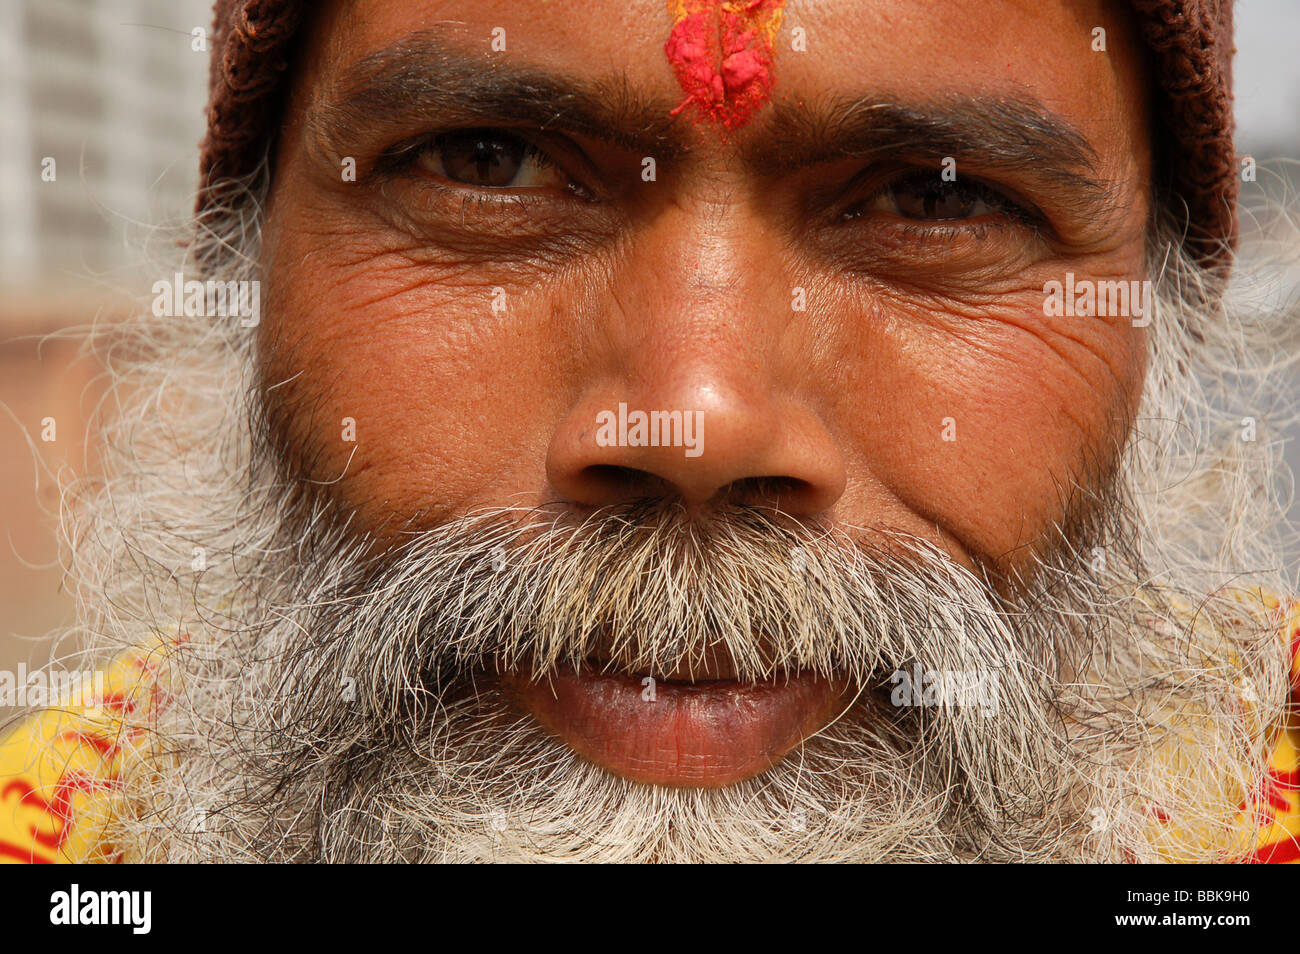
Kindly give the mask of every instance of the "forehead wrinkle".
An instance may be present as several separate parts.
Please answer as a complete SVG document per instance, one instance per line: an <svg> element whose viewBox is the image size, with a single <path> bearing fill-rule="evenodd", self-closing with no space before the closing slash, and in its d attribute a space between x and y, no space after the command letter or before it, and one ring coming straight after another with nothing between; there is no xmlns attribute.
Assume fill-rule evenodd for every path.
<svg viewBox="0 0 1300 954"><path fill-rule="evenodd" d="M981 97L949 97L917 104L875 95L795 101L785 97L773 104L761 133L748 141L743 151L746 163L757 174L771 176L794 169L842 159L938 161L950 156L980 168L1016 168L1077 198L1083 206L1114 207L1119 189L1099 172L1100 156L1086 136L1070 122L1031 98Z"/></svg>
<svg viewBox="0 0 1300 954"><path fill-rule="evenodd" d="M700 138L672 114L678 99L647 96L626 71L595 78L571 76L450 44L439 31L421 29L345 67L322 95L310 106L306 120L309 143L326 153L343 154L355 148L358 135L420 125L436 128L504 124L582 135L669 162L695 153ZM1052 189L1054 201L1081 216L1110 218L1124 209L1123 186L1098 172L1102 157L1078 127L1025 93L1005 96L951 96L911 103L881 95L785 96L771 103L760 124L728 144L750 173L767 177L837 159L937 161L948 155L977 168L1011 169Z"/></svg>
<svg viewBox="0 0 1300 954"><path fill-rule="evenodd" d="M550 71L546 66L508 62L499 54L486 54L449 45L436 31L418 31L344 68L330 86L340 92L323 94L309 107L306 125L311 137L323 145L340 145L361 130L399 126L417 122L446 125L497 122L527 124L544 131L571 132L665 158L674 158L687 151L669 114L677 101L650 97L640 91L625 72L590 78Z"/></svg>

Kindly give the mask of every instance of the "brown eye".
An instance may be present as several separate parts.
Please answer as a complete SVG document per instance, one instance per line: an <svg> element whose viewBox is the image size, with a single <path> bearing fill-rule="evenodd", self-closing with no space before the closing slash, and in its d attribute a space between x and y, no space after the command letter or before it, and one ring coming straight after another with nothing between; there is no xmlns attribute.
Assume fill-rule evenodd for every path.
<svg viewBox="0 0 1300 954"><path fill-rule="evenodd" d="M490 130L468 130L439 135L420 152L419 164L427 171L462 185L490 189L521 188L564 188L567 184L566 178L546 155L520 137Z"/></svg>
<svg viewBox="0 0 1300 954"><path fill-rule="evenodd" d="M926 220L946 220L967 218L981 213L981 209L986 207L980 197L954 182L936 181L932 179L921 183L908 183L891 189L896 210L902 217Z"/></svg>
<svg viewBox="0 0 1300 954"><path fill-rule="evenodd" d="M969 180L945 181L937 171L924 170L907 174L889 184L848 216L855 217L865 213L881 213L912 221L935 222L967 220L1000 213L1016 216L1018 211L1012 202L983 184Z"/></svg>

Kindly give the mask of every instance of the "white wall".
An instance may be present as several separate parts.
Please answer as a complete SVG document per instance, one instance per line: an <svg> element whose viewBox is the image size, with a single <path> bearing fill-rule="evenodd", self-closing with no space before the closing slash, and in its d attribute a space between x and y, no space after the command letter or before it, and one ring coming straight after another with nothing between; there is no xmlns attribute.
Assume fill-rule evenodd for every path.
<svg viewBox="0 0 1300 954"><path fill-rule="evenodd" d="M4 0L0 5L0 283L8 299L67 294L70 288L94 288L95 277L132 264L132 253L123 240L131 223L158 222L188 209L196 180L197 144L202 135L208 54L192 50L192 28L210 29L209 0ZM43 157L55 159L55 182L41 180Z"/></svg>

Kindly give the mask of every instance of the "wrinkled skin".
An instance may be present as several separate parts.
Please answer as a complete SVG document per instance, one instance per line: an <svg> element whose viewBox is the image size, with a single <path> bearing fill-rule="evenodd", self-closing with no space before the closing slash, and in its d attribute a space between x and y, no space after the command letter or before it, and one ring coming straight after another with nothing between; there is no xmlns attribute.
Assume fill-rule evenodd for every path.
<svg viewBox="0 0 1300 954"><path fill-rule="evenodd" d="M131 801L112 838L173 860L1215 860L1240 857L1262 821L1238 809L1261 785L1269 739L1287 704L1289 670L1266 594L1286 591L1278 567L1275 444L1239 440L1239 421L1267 403L1289 314L1220 315L1187 299L1205 277L1180 254L1176 223L1150 223L1149 117L1131 28L1107 6L975 3L787 3L772 42L772 76L742 104L707 102L672 61L675 8L654 2L588 5L568 21L531 4L326 3L300 40L269 188L228 207L191 257L264 282L259 337L143 314L136 334L140 384L110 440L116 475L72 528L92 630L118 648L182 625L192 647L176 653L177 703L146 726L158 751L121 784L159 797ZM1150 329L1124 318L1047 317L1047 282L1141 280L1163 262ZM701 413L703 450L602 445L599 418L619 408ZM913 692L932 675L975 677L991 698ZM697 79L714 67L708 17L688 30ZM176 578L197 547L211 556L189 591ZM205 838L192 837L195 816L222 805Z"/></svg>
<svg viewBox="0 0 1300 954"><path fill-rule="evenodd" d="M656 181L643 180L642 152L585 135L549 132L534 141L557 163L531 185L496 190L452 181L422 167L387 177L372 170L393 145L436 130L425 123L371 129L363 117L326 136L320 121L356 63L422 29L489 64L506 62L594 83L621 78L657 123L684 97L662 48L673 21L660 0L585 4L579 17L555 3L364 1L326 4L304 40L277 154L263 252L269 299L261 346L270 397L295 464L358 513L355 526L384 535L494 505L564 504L580 510L666 493L699 508L726 498L858 528L891 527L934 541L966 565L1014 569L1048 540L1076 482L1093 487L1112 461L1143 381L1143 332L1125 318L1045 318L1042 285L1069 272L1099 280L1142 278L1150 161L1139 51L1128 24L1108 4L999 0L851 0L787 7L777 44L772 101L733 133L686 109L665 128L682 149L657 157ZM941 157L922 149L880 162L850 156L799 168L776 158L760 168L745 162L782 104L816 110L832 96L869 96L922 105L954 96L1032 99L1081 132L1095 153L1092 170L1112 196L1105 215L1085 214L1069 191L1041 178L1043 163L989 169L979 150L954 155L957 170L1037 211L1036 228L997 208L963 219L925 222L873 197L903 164L937 171ZM598 447L595 415L618 406L704 411L704 454L688 459L679 448ZM458 128L513 126L504 115L452 121ZM1091 30L1106 27L1108 52L1093 52ZM790 50L793 27L806 30L808 52ZM507 51L491 52L491 31L504 26ZM342 156L356 159L356 182L340 175ZM356 442L341 440L344 418L356 419ZM805 289L806 310L791 308L796 288Z"/></svg>

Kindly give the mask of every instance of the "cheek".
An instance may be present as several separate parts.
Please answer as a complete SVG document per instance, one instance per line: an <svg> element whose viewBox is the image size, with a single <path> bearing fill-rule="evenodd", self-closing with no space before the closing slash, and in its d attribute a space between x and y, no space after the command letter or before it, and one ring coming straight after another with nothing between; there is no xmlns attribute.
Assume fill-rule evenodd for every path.
<svg viewBox="0 0 1300 954"><path fill-rule="evenodd" d="M261 345L263 382L270 388L268 402L282 446L293 448L292 466L318 482L340 479L334 494L363 509L371 526L422 514L435 521L482 505L512 502L520 487L543 487L548 422L562 413L555 388L545 385L561 377L571 348L553 316L568 313L564 288L521 285L499 276L434 269L392 253L370 256L316 251L310 258L283 253L273 265Z"/></svg>
<svg viewBox="0 0 1300 954"><path fill-rule="evenodd" d="M1016 562L1015 550L1038 540L1069 512L1076 482L1092 489L1113 464L1118 443L1127 431L1131 405L1141 385L1141 333L1118 325L1069 326L1043 317L1040 294L1026 290L1001 297L998 306L977 310L927 311L900 303L882 305L880 321L866 321L846 390L858 403L857 414L846 404L837 413L850 429L849 446L855 473L868 474L917 516L951 534L969 553Z"/></svg>
<svg viewBox="0 0 1300 954"><path fill-rule="evenodd" d="M293 231L268 229L270 258L262 333L263 376L276 433L294 471L321 483L377 533L399 529L408 518L427 525L488 505L531 505L549 498L546 463L549 440L586 388L628 363L649 374L666 372L641 352L625 354L615 345L618 303L605 292L616 264L590 255L579 266L542 269L432 262L413 249L374 248L365 233L320 235L298 224ZM1141 385L1143 340L1126 320L1050 319L1043 315L1042 277L988 293L980 307L916 293L878 292L864 298L840 275L825 282L819 321L789 327L770 364L783 370L768 383L802 393L838 440L850 484L836 517L856 526L891 525L928 537L938 529L970 556L1012 560L1066 515L1076 481L1091 487L1113 459Z"/></svg>

